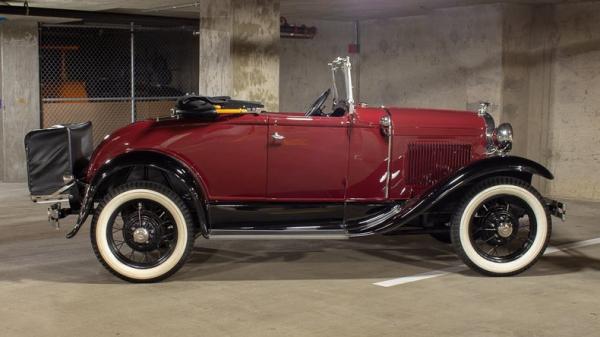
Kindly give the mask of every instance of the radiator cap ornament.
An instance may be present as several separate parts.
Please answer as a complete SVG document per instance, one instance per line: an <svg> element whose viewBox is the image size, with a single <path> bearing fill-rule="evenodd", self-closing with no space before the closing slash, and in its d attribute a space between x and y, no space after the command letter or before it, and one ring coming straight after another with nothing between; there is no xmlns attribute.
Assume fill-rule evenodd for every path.
<svg viewBox="0 0 600 337"><path fill-rule="evenodd" d="M491 104L492 103L486 102L480 102L479 109L478 108L478 113L481 117L482 116L488 113L489 108Z"/></svg>

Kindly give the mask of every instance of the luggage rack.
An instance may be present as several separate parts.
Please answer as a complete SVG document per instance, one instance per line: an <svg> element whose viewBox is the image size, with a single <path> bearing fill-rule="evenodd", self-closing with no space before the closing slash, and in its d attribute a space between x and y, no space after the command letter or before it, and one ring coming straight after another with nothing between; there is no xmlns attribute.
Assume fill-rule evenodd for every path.
<svg viewBox="0 0 600 337"><path fill-rule="evenodd" d="M34 203L41 204L51 204L48 208L48 223L57 230L60 229L60 219L64 218L68 215L73 213L71 208L63 208L61 204L64 203L70 203L73 196L72 194L68 193L77 183L77 181L72 181L55 192L49 195L31 195L31 199Z"/></svg>
<svg viewBox="0 0 600 337"><path fill-rule="evenodd" d="M31 196L31 200L36 203L39 204L49 204L54 203L69 202L70 195L68 194L61 194L57 195L49 195L35 196Z"/></svg>
<svg viewBox="0 0 600 337"><path fill-rule="evenodd" d="M36 203L41 204L51 204L65 202L69 202L71 198L71 194L67 193L76 183L76 181L72 181L59 189L55 192L49 195L31 195L31 200Z"/></svg>

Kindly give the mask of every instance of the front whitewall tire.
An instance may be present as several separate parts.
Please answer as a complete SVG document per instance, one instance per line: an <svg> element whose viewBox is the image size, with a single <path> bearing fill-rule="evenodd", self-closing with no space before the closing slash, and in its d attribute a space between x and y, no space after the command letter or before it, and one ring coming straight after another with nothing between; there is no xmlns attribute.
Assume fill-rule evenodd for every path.
<svg viewBox="0 0 600 337"><path fill-rule="evenodd" d="M517 274L527 269L536 262L543 253L548 243L551 231L551 222L547 211L539 193L525 182L514 178L502 177L487 180L473 188L473 189L463 201L453 219L452 228L452 236L455 249L464 262L473 269L484 274L494 276L504 276ZM481 255L475 248L470 236L470 222L478 207L485 201L500 195L515 197L526 203L532 211L535 217L536 230L532 242L524 253L512 261L500 262L491 260Z"/></svg>

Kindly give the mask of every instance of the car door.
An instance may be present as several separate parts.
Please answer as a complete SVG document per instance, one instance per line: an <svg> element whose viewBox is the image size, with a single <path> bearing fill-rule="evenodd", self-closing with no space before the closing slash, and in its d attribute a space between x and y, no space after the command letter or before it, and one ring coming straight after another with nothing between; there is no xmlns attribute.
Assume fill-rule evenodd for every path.
<svg viewBox="0 0 600 337"><path fill-rule="evenodd" d="M269 117L267 160L267 197L273 200L281 201L330 202L344 202L347 184L348 153L349 145L349 120L347 116L341 117L330 117L320 116L306 117L299 114L274 114Z"/></svg>

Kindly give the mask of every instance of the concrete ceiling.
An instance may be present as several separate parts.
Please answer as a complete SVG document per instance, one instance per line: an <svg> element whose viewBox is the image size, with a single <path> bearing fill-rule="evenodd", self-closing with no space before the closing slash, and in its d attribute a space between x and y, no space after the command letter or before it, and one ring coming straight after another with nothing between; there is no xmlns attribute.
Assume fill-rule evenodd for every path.
<svg viewBox="0 0 600 337"><path fill-rule="evenodd" d="M436 9L494 3L542 4L548 3L580 2L586 0L281 0L281 12L282 16L337 20L371 19L375 18L420 15ZM39 0L29 0L29 6L37 7L126 13L194 18L198 17L198 4L207 1L173 0ZM24 1L1 1L16 6L22 6Z"/></svg>
<svg viewBox="0 0 600 337"><path fill-rule="evenodd" d="M372 19L379 18L421 15L437 9L485 4L500 3L531 4L540 4L574 2L580 2L584 0L324 0L281 0L281 12L283 16L298 17L312 17L324 19L339 20Z"/></svg>

